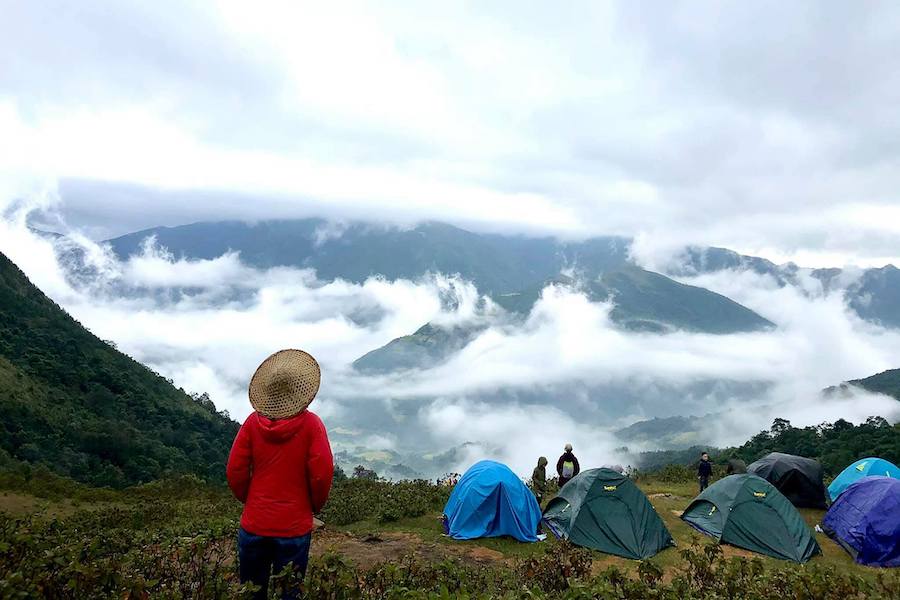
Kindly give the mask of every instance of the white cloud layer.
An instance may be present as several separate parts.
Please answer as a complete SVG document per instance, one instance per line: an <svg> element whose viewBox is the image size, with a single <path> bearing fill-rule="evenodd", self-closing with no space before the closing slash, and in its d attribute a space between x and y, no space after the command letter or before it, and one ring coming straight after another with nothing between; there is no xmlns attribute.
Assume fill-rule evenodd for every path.
<svg viewBox="0 0 900 600"><path fill-rule="evenodd" d="M433 218L487 230L540 231L575 237L603 233L641 235L661 243L718 245L779 260L793 259L809 266L874 265L900 261L898 120L894 116L900 81L895 62L900 36L900 9L892 3L837 4L811 1L735 3L672 2L650 8L633 2L548 4L520 2L397 5L385 2L160 2L137 4L90 2L15 2L6 8L0 27L0 172L61 179L67 217L97 238L153 225L222 218L254 219L311 215L404 222Z"/></svg>

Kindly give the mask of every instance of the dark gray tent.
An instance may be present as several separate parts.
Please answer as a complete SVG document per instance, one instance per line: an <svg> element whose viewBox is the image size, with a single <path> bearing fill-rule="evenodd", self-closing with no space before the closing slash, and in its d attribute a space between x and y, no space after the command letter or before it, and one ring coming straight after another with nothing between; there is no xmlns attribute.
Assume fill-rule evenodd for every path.
<svg viewBox="0 0 900 600"><path fill-rule="evenodd" d="M765 479L773 485L793 504L798 507L819 508L826 509L826 492L823 480L823 468L817 461L803 457L775 452L768 455L752 463L747 467L747 471Z"/></svg>
<svg viewBox="0 0 900 600"><path fill-rule="evenodd" d="M726 475L738 474L742 474L747 472L747 467L746 463L742 460L738 458L732 458L728 460L728 465L726 471Z"/></svg>

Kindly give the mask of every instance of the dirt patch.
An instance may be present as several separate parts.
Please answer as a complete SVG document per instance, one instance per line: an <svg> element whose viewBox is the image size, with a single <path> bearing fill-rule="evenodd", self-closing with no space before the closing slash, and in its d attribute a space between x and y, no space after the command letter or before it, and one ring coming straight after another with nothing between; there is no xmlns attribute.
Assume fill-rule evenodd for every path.
<svg viewBox="0 0 900 600"><path fill-rule="evenodd" d="M745 558L749 559L759 557L760 555L750 551L726 544L720 544L723 554L726 558L737 557Z"/></svg>
<svg viewBox="0 0 900 600"><path fill-rule="evenodd" d="M670 512L677 517L680 518L682 517L684 511L676 510L671 510Z"/></svg>
<svg viewBox="0 0 900 600"><path fill-rule="evenodd" d="M311 548L311 555L317 556L330 552L338 553L358 566L365 568L386 561L394 561L408 554L416 554L417 544L411 538L417 537L410 534L397 533L359 536L344 532L334 531L324 527L314 531Z"/></svg>
<svg viewBox="0 0 900 600"><path fill-rule="evenodd" d="M605 554L600 554L592 560L590 575L594 578L610 567L618 567L616 568L627 570L634 562L617 556Z"/></svg>
<svg viewBox="0 0 900 600"><path fill-rule="evenodd" d="M505 561L506 557L501 552L478 546L460 546L423 541L418 535L399 532L386 532L359 534L332 530L327 527L322 527L313 532L311 551L312 556L319 556L327 552L337 552L359 567L366 568L385 562L395 562L408 555L429 561L440 561L449 558L459 558L491 563Z"/></svg>
<svg viewBox="0 0 900 600"><path fill-rule="evenodd" d="M467 554L476 561L483 562L497 562L506 560L506 557L499 551L481 547L475 547L468 550Z"/></svg>

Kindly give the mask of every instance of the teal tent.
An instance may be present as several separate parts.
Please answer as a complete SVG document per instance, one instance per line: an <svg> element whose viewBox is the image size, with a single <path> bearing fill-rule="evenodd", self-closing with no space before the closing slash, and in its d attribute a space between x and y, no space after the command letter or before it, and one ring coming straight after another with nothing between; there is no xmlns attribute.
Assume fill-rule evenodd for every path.
<svg viewBox="0 0 900 600"><path fill-rule="evenodd" d="M728 476L714 483L694 499L682 515L682 519L698 530L716 538L721 542L777 558L802 563L821 552L813 534L791 502L770 483L760 477L749 473Z"/></svg>
<svg viewBox="0 0 900 600"><path fill-rule="evenodd" d="M900 468L889 461L880 458L870 457L858 460L847 467L837 476L827 488L831 501L834 502L841 493L849 486L856 481L864 477L871 476L881 476L900 479Z"/></svg>
<svg viewBox="0 0 900 600"><path fill-rule="evenodd" d="M557 537L570 540L574 544L631 559L645 559L674 544L671 535L647 498L628 477L613 470L600 468L584 471L569 481L548 505L544 515L544 522Z"/></svg>

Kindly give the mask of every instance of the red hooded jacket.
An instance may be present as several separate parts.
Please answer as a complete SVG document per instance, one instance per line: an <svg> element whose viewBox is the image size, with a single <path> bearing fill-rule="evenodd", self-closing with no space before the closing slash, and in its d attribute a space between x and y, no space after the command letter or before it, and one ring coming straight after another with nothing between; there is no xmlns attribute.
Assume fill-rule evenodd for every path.
<svg viewBox="0 0 900 600"><path fill-rule="evenodd" d="M230 453L227 466L227 481L236 498L245 504L240 525L245 531L259 536L282 537L295 537L305 535L312 530L313 514L320 511L328 498L334 471L333 457L325 428L320 418L308 410L293 417L273 420L254 412L245 421L237 435Z"/></svg>

